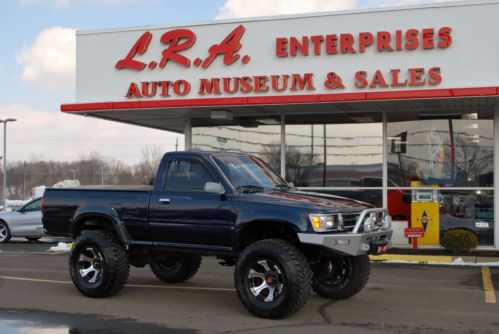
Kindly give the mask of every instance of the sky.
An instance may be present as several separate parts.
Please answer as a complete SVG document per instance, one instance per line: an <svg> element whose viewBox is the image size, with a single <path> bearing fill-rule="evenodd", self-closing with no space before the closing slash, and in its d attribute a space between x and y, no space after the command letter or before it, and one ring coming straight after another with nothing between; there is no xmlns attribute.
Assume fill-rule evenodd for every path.
<svg viewBox="0 0 499 334"><path fill-rule="evenodd" d="M74 102L75 90L75 30L114 28L202 21L232 18L379 7L386 6L442 2L447 0L185 0L181 1L171 0L0 0L2 7L0 14L0 46L0 119L17 118L17 122L7 124L7 161L40 159L65 161L71 161L93 151L98 151L106 157L122 160L131 165L140 161L141 149L147 145L158 145L166 151L174 150L176 142L183 148L184 135L60 113L60 104Z"/></svg>

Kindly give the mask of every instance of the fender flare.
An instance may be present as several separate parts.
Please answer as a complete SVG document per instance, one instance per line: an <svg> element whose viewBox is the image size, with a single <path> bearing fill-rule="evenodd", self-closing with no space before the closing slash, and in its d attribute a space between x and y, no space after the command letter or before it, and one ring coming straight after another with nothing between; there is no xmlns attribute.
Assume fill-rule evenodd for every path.
<svg viewBox="0 0 499 334"><path fill-rule="evenodd" d="M125 226L123 222L119 217L114 209L110 209L111 212L94 211L88 210L78 210L72 220L70 231L70 235L74 237L78 236L83 228L87 222L91 222L93 220L101 221L103 220L109 222L116 234L120 242L127 245L130 245L134 243ZM96 222L95 224L87 226L98 226L103 224Z"/></svg>

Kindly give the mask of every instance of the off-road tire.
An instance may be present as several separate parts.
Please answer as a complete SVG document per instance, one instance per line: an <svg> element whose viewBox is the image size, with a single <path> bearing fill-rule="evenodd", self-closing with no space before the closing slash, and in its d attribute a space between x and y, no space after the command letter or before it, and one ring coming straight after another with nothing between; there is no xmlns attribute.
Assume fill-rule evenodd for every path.
<svg viewBox="0 0 499 334"><path fill-rule="evenodd" d="M280 239L264 239L250 244L241 254L236 264L234 276L237 293L243 305L252 313L259 317L273 319L284 318L293 314L303 307L310 295L312 274L308 261L300 249L287 241ZM273 290L267 289L266 295L255 295L260 279L262 284L276 284L282 288ZM264 266L260 265L263 260L268 268L272 263L273 271L266 271L271 273L269 282L267 274L262 278L256 276L255 271L260 276L263 272ZM268 295L272 294L272 299L267 301ZM266 290L261 290L262 294ZM274 291L278 293L276 297Z"/></svg>
<svg viewBox="0 0 499 334"><path fill-rule="evenodd" d="M358 256L348 256L325 258L315 271L312 286L315 292L320 296L324 298L339 300L349 298L361 291L367 282L370 274L370 262L368 254Z"/></svg>
<svg viewBox="0 0 499 334"><path fill-rule="evenodd" d="M200 267L202 257L198 255L184 254L169 256L161 257L153 257L150 261L150 267L155 276L162 281L168 283L177 283L186 281L194 276Z"/></svg>
<svg viewBox="0 0 499 334"><path fill-rule="evenodd" d="M0 226L4 232L4 236L0 241L0 243L8 243L10 240L12 236L10 230L8 226L5 222L0 220Z"/></svg>
<svg viewBox="0 0 499 334"><path fill-rule="evenodd" d="M125 248L120 243L114 233L105 231L95 230L82 232L75 241L69 259L69 267L72 280L76 288L83 294L89 297L96 298L100 298L112 296L121 290L128 279L129 273L129 264ZM87 262L82 262L82 258L89 255L89 249L93 249L96 254L100 254L100 261L101 273L98 279L94 283L88 282L86 278L81 274L82 266L85 267Z"/></svg>

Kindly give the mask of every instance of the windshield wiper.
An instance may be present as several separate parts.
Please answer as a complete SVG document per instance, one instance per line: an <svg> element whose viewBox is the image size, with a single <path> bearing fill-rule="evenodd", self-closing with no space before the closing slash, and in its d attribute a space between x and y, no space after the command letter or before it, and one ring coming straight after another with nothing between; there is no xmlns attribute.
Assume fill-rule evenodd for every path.
<svg viewBox="0 0 499 334"><path fill-rule="evenodd" d="M281 190L285 189L286 190L291 189L295 188L294 187L288 184L278 184L274 185L275 188L279 188Z"/></svg>
<svg viewBox="0 0 499 334"><path fill-rule="evenodd" d="M243 185L236 187L236 190L240 190L244 192L252 192L263 191L264 189L264 187L262 186L250 184L246 184L248 185Z"/></svg>

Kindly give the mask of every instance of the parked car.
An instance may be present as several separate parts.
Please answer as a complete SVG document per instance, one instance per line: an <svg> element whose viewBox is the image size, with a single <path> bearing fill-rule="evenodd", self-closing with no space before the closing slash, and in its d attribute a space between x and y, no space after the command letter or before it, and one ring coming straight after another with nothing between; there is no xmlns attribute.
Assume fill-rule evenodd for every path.
<svg viewBox="0 0 499 334"><path fill-rule="evenodd" d="M31 241L35 241L39 239L44 235L42 223L42 216L40 208L41 198L36 198L14 211L0 213L0 243L6 243L13 237L24 237Z"/></svg>
<svg viewBox="0 0 499 334"><path fill-rule="evenodd" d="M141 267L149 264L154 274L163 282L176 283L188 280L197 272L203 255L217 255L224 265L235 266L235 284L240 300L249 311L263 318L283 318L291 315L304 305L312 289L324 298L343 299L353 296L363 288L369 277L370 263L367 253L381 253L386 251L392 235L391 223L385 209L377 209L365 203L341 197L303 192L288 184L258 157L240 153L186 152L171 152L163 156L153 187L82 187L46 190L43 199L43 226L49 234L76 238L69 260L69 269L74 285L84 295L96 298L110 296L118 292L127 281L130 265Z"/></svg>

